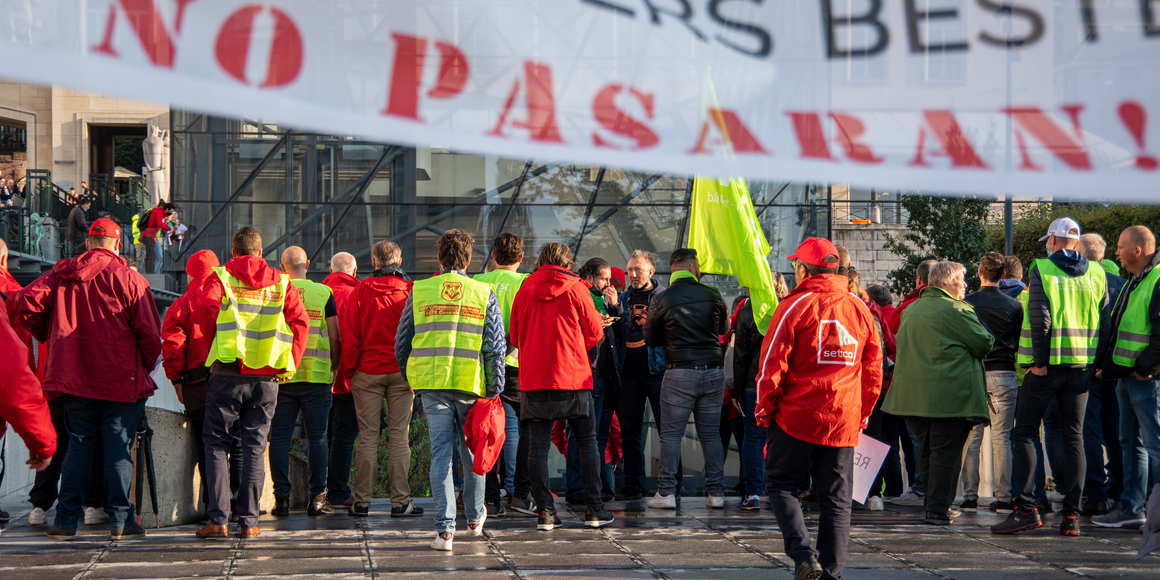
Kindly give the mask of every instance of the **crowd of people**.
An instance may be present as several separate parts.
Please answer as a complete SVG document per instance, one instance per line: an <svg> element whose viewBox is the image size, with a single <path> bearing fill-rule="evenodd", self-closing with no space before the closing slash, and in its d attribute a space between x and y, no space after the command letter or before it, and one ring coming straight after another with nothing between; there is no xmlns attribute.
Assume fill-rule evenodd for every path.
<svg viewBox="0 0 1160 580"><path fill-rule="evenodd" d="M791 257L795 288L776 275L778 304L766 329L760 327L747 298L728 307L717 288L703 283L695 249L674 250L666 287L651 252L635 250L623 271L597 256L577 267L570 248L554 241L541 246L533 273L523 273L524 241L506 232L493 240L486 273L470 277L474 239L462 229L447 230L437 241L438 274L415 282L403 271L400 247L386 240L371 247L372 275L360 282L354 256L336 253L323 283L310 282L308 254L294 245L280 255L280 269L268 265L258 231L246 226L233 234L231 256L224 264L208 249L193 254L186 263L187 289L160 320L147 285L120 257L120 226L101 218L92 223L77 257L63 261L25 289L4 285L10 317L0 324L0 337L22 361L5 378L0 414L25 438L39 472L31 500L39 524L55 499L57 510L49 538L73 540L79 519L107 515L114 540L144 537L128 498L133 437L146 400L157 388L149 376L158 358L192 422L208 522L195 533L200 538L225 538L235 517L240 538L256 537L268 442L277 517L290 513L289 451L299 415L308 442L309 515L333 513L338 505L354 517L368 517L378 473L378 440L384 423L390 444L387 472L392 517L422 517L408 483L411 415L420 407L427 419L436 550L452 551L460 502L469 535L481 535L487 518L518 514L536 517L538 531L562 527L549 481L548 455L554 443L566 456L565 502L584 512L584 527L601 528L614 520L605 502L643 500L648 492L642 438L647 402L659 432L660 462L650 509L676 509L681 501L681 446L691 415L704 459L706 507L725 507L724 460L731 438L739 443L742 510L760 510L766 495L799 578L841 578L851 525L854 449L863 433L892 447L865 505L882 511L885 502L924 507L926 524L943 525L978 507L980 451L985 426L990 426L995 512L1009 515L991 531L1007 535L1041 527L1053 501L1062 504L1059 533L1077 536L1081 514L1106 527L1142 526L1147 493L1160 474L1160 273L1153 232L1140 225L1119 232L1115 254L1123 270L1105 258L1106 241L1062 217L1044 235L1046 254L1024 270L1018 259L991 252L979 258L979 290L969 293L963 264L927 261L917 267L916 289L897 304L883 286L864 287L847 251L825 239L806 238ZM816 543L811 541L802 512L803 501L817 501L821 513ZM32 337L49 347L41 378L34 359L23 354ZM482 446L472 432L503 430L503 448ZM173 208L162 205L150 212L143 242ZM620 437L624 486L615 490L613 452ZM732 379L726 383L725 357L732 356Z"/></svg>

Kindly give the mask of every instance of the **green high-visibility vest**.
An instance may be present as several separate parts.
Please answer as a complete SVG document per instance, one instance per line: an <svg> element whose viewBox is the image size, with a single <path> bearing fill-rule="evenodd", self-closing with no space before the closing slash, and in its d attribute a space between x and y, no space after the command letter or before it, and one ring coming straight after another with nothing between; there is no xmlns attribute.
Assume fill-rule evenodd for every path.
<svg viewBox="0 0 1160 580"><path fill-rule="evenodd" d="M1102 268L1089 267L1083 276L1071 277L1048 259L1037 259L1031 267L1037 269L1050 306L1051 321L1048 365L1089 365L1095 362L1100 320L1100 304L1106 292L1106 277ZM1021 330L1017 362L1021 364L1033 364L1029 308L1029 290L1025 290L1019 297L1024 309L1024 322Z"/></svg>
<svg viewBox="0 0 1160 580"><path fill-rule="evenodd" d="M134 244L141 243L140 236L141 232L138 225L140 214L134 214L131 219L132 229L132 239Z"/></svg>
<svg viewBox="0 0 1160 580"><path fill-rule="evenodd" d="M490 285L453 273L449 273L414 283L412 297L415 332L407 365L407 380L414 390L429 389L454 390L469 392L479 397L485 396L486 388L481 350L486 320L487 305L492 292Z"/></svg>
<svg viewBox="0 0 1160 580"><path fill-rule="evenodd" d="M292 279L291 283L301 292L304 304L310 319L309 336L306 348L296 372L290 381L330 384L333 380L329 334L325 314L325 307L332 295L332 290L327 286L304 279Z"/></svg>
<svg viewBox="0 0 1160 580"><path fill-rule="evenodd" d="M227 363L239 361L249 368L260 369L267 367L284 370L279 376L291 376L297 369L292 355L293 335L282 312L285 296L290 287L289 278L283 273L276 284L263 288L251 288L227 272L225 267L217 267L212 270L222 283L223 291L222 303L216 322L216 334L207 358L206 366L211 366L216 361Z"/></svg>
<svg viewBox="0 0 1160 580"><path fill-rule="evenodd" d="M1120 321L1111 360L1119 366L1134 367L1135 361L1147 347L1151 338L1152 323L1149 318L1150 304L1155 289L1160 282L1160 268L1154 267L1130 294L1122 292L1117 300L1128 300Z"/></svg>
<svg viewBox="0 0 1160 580"><path fill-rule="evenodd" d="M487 273L476 275L473 279L490 285L497 298L502 311L505 330L510 333L510 315L516 294L529 274L508 271L508 270L497 269ZM518 351L514 350L504 358L506 366L518 367Z"/></svg>

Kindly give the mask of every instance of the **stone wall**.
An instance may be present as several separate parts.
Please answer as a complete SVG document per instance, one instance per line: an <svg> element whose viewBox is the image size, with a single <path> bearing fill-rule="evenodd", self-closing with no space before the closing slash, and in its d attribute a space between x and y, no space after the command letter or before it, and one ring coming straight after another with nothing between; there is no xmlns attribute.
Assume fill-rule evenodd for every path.
<svg viewBox="0 0 1160 580"><path fill-rule="evenodd" d="M864 288L874 284L887 285L887 277L890 272L901 267L903 262L899 257L885 249L886 238L884 234L888 232L896 238L906 232L906 225L890 224L873 224L859 225L844 223L836 223L832 226L832 240L835 244L844 246L850 251L852 264L859 272Z"/></svg>

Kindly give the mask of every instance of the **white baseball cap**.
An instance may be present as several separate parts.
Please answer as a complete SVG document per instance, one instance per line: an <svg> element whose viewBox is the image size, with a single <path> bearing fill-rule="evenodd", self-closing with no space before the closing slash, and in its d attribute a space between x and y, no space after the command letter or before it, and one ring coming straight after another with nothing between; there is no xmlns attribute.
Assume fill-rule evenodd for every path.
<svg viewBox="0 0 1160 580"><path fill-rule="evenodd" d="M1041 243L1046 240L1051 236L1062 238L1080 240L1081 229L1078 223L1074 220L1067 217L1054 220L1049 227L1047 234L1039 239Z"/></svg>

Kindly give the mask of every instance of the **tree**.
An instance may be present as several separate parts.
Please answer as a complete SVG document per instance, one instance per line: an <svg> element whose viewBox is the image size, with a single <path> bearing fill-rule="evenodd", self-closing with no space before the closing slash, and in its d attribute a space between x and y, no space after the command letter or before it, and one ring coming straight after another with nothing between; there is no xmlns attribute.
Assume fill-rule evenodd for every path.
<svg viewBox="0 0 1160 580"><path fill-rule="evenodd" d="M114 143L114 164L129 170L135 173L140 173L145 163L142 145L143 138L129 137L117 137Z"/></svg>
<svg viewBox="0 0 1160 580"><path fill-rule="evenodd" d="M967 270L966 279L969 287L976 287L978 259L988 251L989 243L984 222L991 204L996 200L992 198L970 198L903 195L900 204L909 213L908 232L898 237L887 234L885 248L904 260L905 264L888 275L891 291L903 296L914 290L917 266L925 260L947 260L961 263Z"/></svg>

